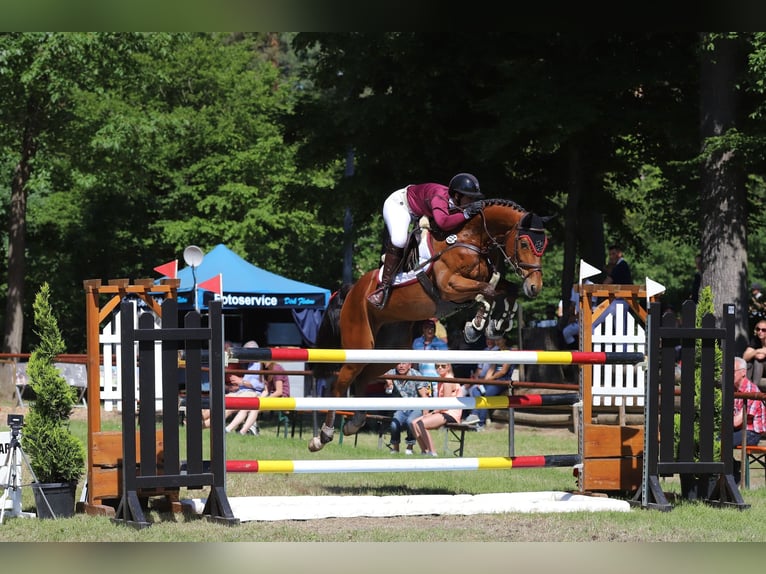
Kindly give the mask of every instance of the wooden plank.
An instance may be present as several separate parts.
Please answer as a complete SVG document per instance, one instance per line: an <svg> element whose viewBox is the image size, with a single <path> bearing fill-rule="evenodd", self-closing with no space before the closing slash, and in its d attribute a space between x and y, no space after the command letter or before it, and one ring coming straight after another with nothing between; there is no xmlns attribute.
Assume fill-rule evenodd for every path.
<svg viewBox="0 0 766 574"><path fill-rule="evenodd" d="M121 469L109 467L93 467L92 472L93 480L88 485L88 492L90 497L97 503L112 499L118 502L122 495L121 490ZM173 497L178 490L177 488L159 488L155 489L139 489L139 497L160 496Z"/></svg>
<svg viewBox="0 0 766 574"><path fill-rule="evenodd" d="M119 469L115 467L111 468L95 466L92 469L92 474L91 479L88 484L88 494L92 501L101 501L104 499L119 498L120 494L119 473Z"/></svg>
<svg viewBox="0 0 766 574"><path fill-rule="evenodd" d="M584 459L593 458L610 458L642 456L644 447L644 426L627 426L605 425L585 424L583 435L583 455Z"/></svg>
<svg viewBox="0 0 766 574"><path fill-rule="evenodd" d="M642 478L642 469L643 459L639 457L627 457L623 458L591 459L583 460L583 470L584 474L583 489L587 491L609 491L632 492L640 489Z"/></svg>
<svg viewBox="0 0 766 574"><path fill-rule="evenodd" d="M101 431L92 433L92 455L91 466L115 467L119 465L123 457L122 452L122 431ZM157 429L157 438L156 445L157 459L158 465L162 463L164 447L163 434L161 429ZM139 430L136 433L136 461L140 463L139 440Z"/></svg>

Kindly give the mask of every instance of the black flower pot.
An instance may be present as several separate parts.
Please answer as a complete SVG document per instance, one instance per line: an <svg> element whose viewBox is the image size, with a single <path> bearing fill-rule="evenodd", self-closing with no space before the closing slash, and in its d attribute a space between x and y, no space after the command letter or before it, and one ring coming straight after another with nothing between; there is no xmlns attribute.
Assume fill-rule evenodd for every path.
<svg viewBox="0 0 766 574"><path fill-rule="evenodd" d="M37 516L40 518L62 518L74 516L77 482L65 482L63 483L32 483L32 487L36 506Z"/></svg>

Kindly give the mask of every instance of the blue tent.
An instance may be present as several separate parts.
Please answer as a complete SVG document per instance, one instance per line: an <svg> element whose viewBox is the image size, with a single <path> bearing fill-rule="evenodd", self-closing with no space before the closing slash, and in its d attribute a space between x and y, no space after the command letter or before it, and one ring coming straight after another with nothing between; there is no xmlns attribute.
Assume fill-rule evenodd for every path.
<svg viewBox="0 0 766 574"><path fill-rule="evenodd" d="M313 345L318 327L330 296L330 290L286 278L262 269L248 262L221 243L205 255L200 265L194 268L186 267L178 272L180 283L178 294L179 309L188 310L194 307L194 294L195 278L200 311L207 308L207 303L217 294L199 287L200 283L216 278L220 273L224 316L228 313L246 312L251 319L254 311L267 328L263 336L255 337L263 344L286 344L286 326L281 319L290 317L307 344Z"/></svg>

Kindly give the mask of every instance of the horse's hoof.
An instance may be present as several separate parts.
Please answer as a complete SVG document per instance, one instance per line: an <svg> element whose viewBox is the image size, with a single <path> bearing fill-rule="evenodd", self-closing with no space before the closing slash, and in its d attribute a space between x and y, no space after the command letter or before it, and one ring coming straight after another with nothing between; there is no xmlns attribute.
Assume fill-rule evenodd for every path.
<svg viewBox="0 0 766 574"><path fill-rule="evenodd" d="M344 436L348 436L356 434L364 425L366 421L366 413L359 411L357 411L351 419L344 424L343 429Z"/></svg>
<svg viewBox="0 0 766 574"><path fill-rule="evenodd" d="M481 331L476 329L472 324L471 321L465 322L464 331L464 338L467 343L473 343L479 340L481 336Z"/></svg>
<svg viewBox="0 0 766 574"><path fill-rule="evenodd" d="M308 448L310 452L317 452L322 449L324 445L319 438L315 436L310 440L308 444Z"/></svg>

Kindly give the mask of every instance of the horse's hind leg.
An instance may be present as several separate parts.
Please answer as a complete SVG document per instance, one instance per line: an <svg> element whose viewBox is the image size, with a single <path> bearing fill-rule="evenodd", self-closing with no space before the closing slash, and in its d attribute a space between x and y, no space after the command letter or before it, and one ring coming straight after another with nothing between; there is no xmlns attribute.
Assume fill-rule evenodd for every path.
<svg viewBox="0 0 766 574"><path fill-rule="evenodd" d="M346 436L354 435L363 427L366 421L366 412L362 411L355 411L353 417L344 424L343 429L343 434Z"/></svg>

